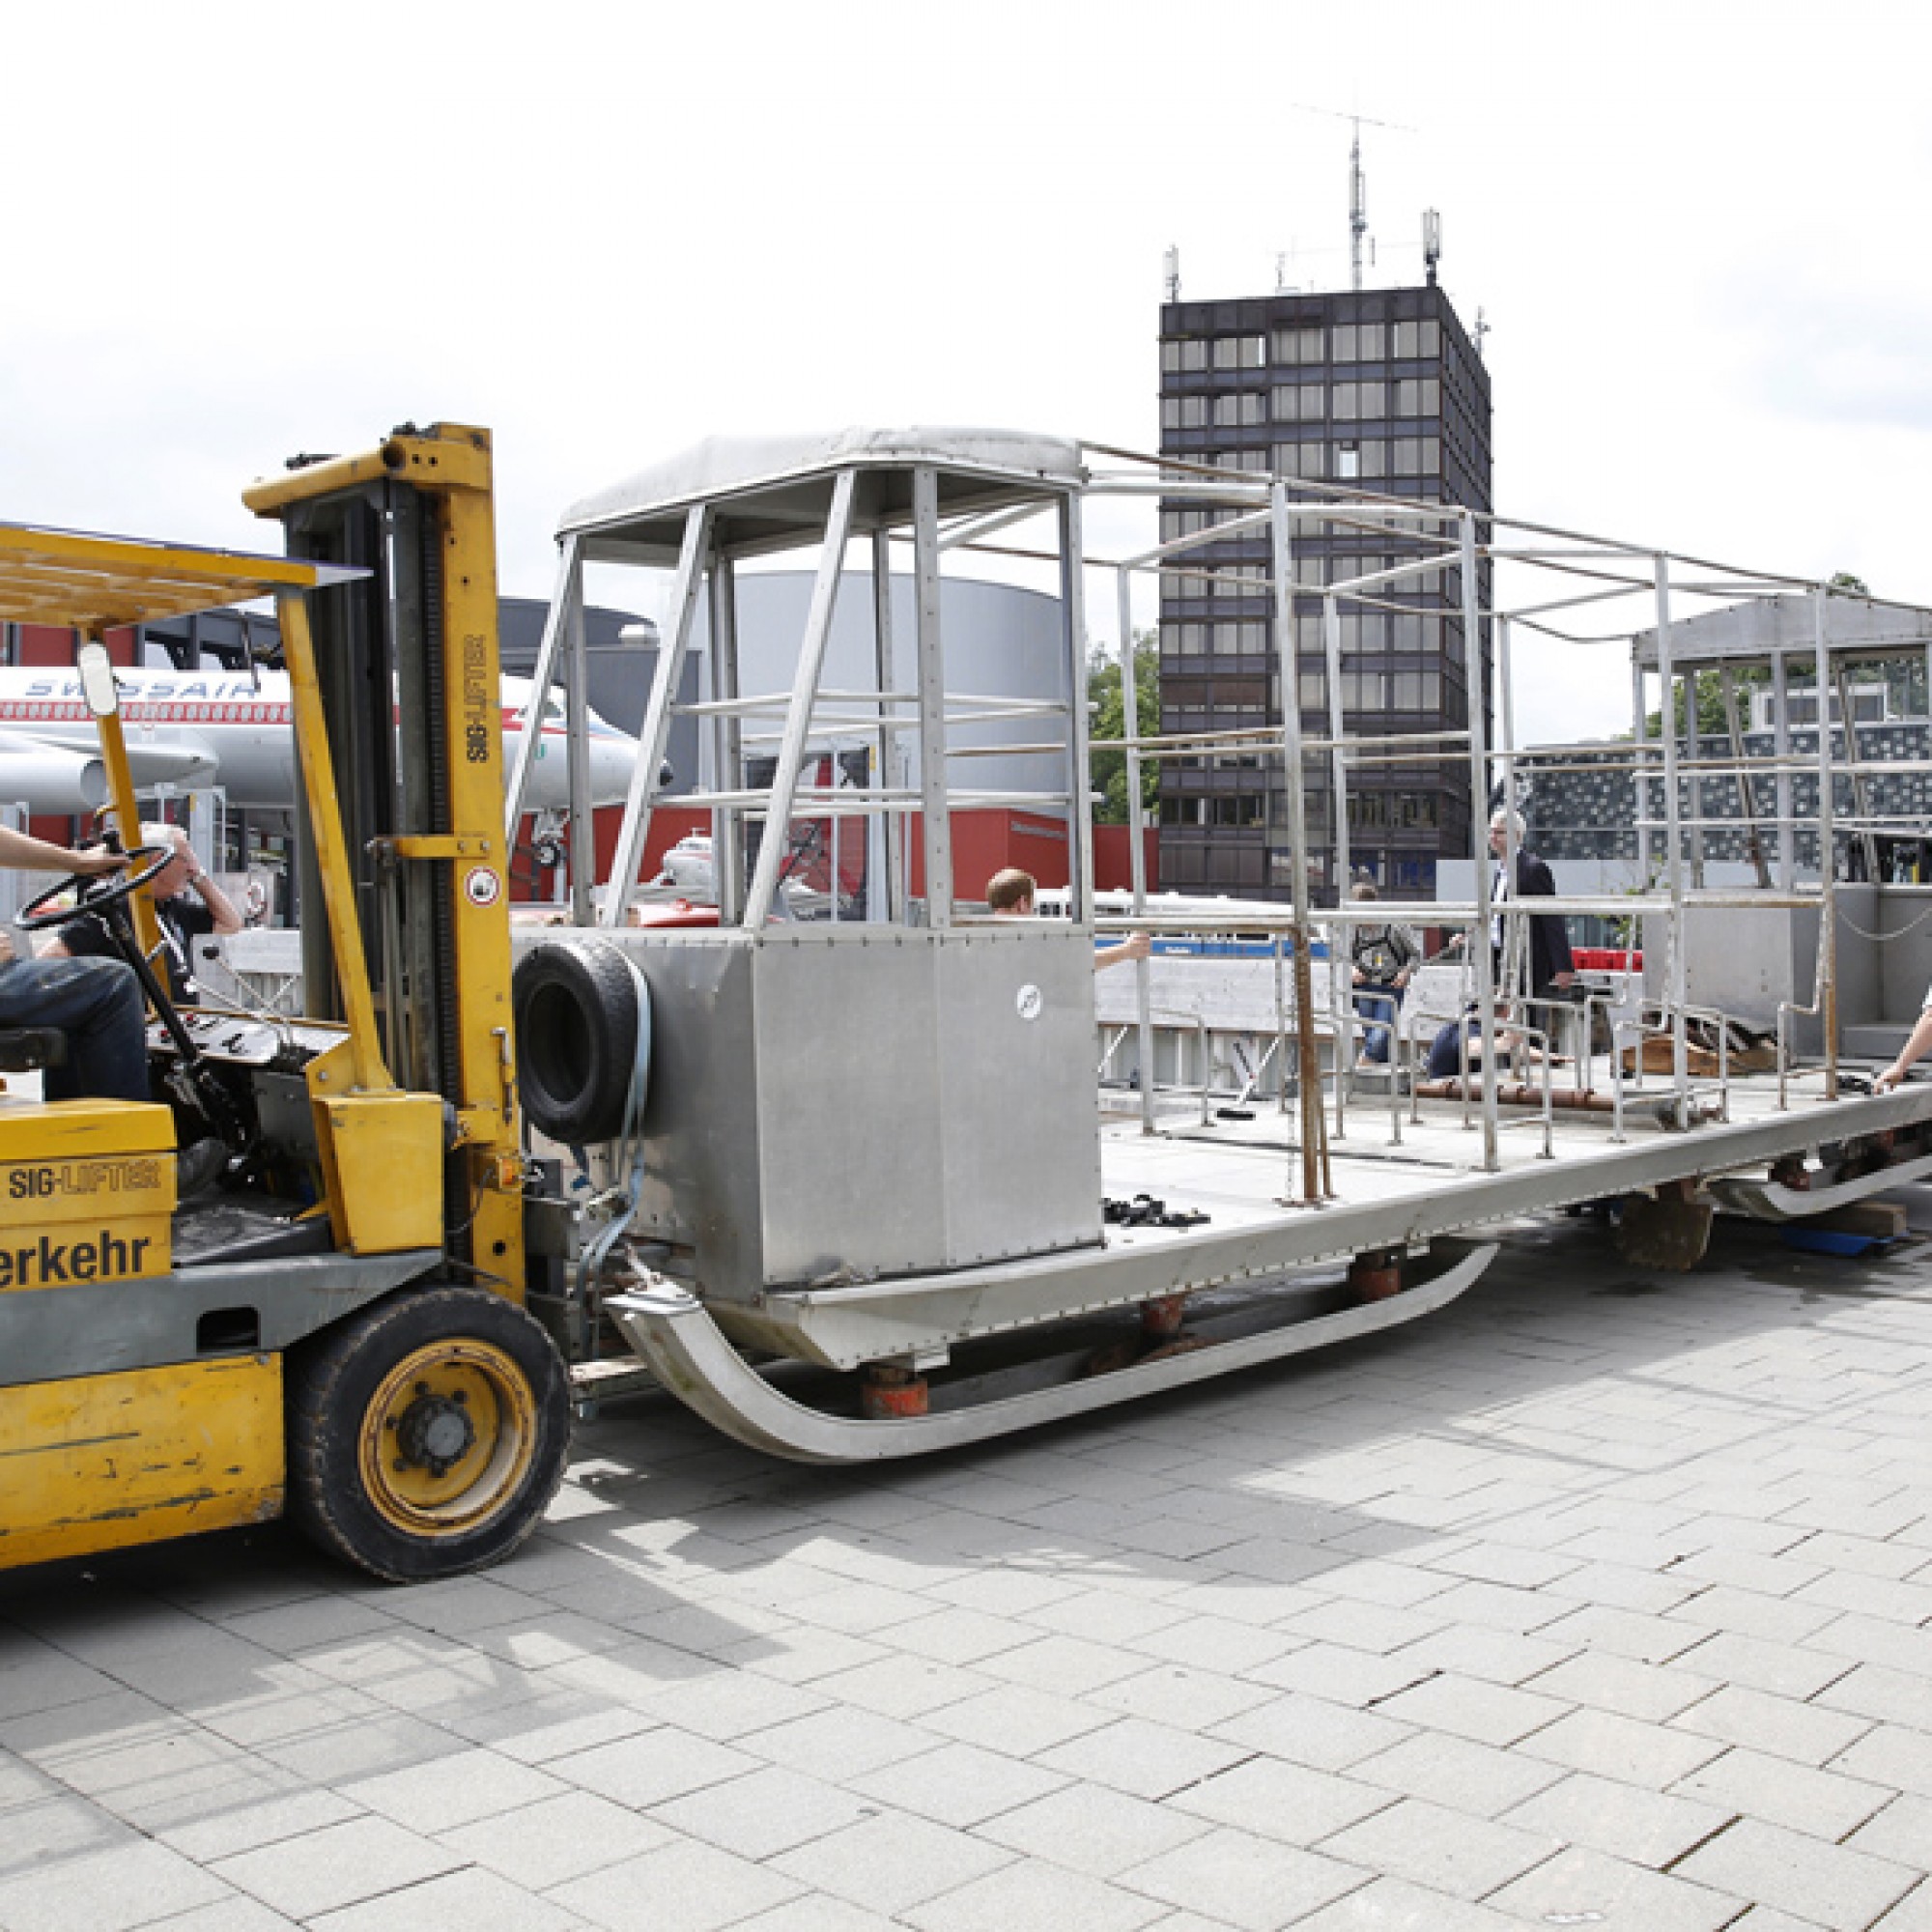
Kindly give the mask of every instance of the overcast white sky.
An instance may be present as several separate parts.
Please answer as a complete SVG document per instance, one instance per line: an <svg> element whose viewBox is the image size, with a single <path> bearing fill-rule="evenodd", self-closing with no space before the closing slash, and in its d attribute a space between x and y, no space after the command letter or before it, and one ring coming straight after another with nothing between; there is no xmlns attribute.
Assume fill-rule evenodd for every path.
<svg viewBox="0 0 1932 1932"><path fill-rule="evenodd" d="M294 451L362 448L403 419L476 421L497 432L501 585L547 595L554 522L566 502L710 433L913 422L1009 424L1153 449L1162 250L1178 243L1187 297L1266 293L1283 250L1298 285L1345 283L1348 126L1297 102L1404 125L1363 130L1378 284L1420 279L1419 212L1443 212L1443 280L1466 322L1488 316L1499 509L1801 576L1852 569L1882 595L1932 603L1932 271L1928 14L1910 5L1362 5L908 4L551 0L542 7L343 0L318 13L205 0L11 9L6 120L12 164L0 327L0 517L272 550L238 491ZM1518 732L1527 742L1621 728L1629 706L1624 654L1523 648Z"/></svg>

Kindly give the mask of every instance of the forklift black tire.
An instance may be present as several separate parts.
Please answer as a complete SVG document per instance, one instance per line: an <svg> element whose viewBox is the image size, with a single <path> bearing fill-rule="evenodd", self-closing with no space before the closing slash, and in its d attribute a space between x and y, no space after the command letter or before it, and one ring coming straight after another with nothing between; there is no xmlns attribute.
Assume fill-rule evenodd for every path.
<svg viewBox="0 0 1932 1932"><path fill-rule="evenodd" d="M639 1020L638 985L630 963L615 946L590 940L540 944L523 957L513 975L513 1006L518 1046L520 1094L529 1122L543 1133L568 1147L611 1139L621 1133L636 1065Z"/></svg>
<svg viewBox="0 0 1932 1932"><path fill-rule="evenodd" d="M407 1290L358 1312L291 1353L287 1365L289 1516L324 1550L390 1582L426 1581L473 1572L509 1556L534 1530L562 1479L569 1444L571 1409L567 1371L544 1329L521 1308L483 1289L440 1286Z"/></svg>

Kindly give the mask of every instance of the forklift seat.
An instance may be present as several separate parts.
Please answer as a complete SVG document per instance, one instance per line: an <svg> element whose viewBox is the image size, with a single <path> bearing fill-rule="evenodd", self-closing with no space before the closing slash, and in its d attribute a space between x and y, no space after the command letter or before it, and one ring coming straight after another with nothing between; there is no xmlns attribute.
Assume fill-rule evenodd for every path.
<svg viewBox="0 0 1932 1932"><path fill-rule="evenodd" d="M0 1029L0 1073L20 1073L65 1065L68 1058L67 1035L58 1028L20 1027Z"/></svg>

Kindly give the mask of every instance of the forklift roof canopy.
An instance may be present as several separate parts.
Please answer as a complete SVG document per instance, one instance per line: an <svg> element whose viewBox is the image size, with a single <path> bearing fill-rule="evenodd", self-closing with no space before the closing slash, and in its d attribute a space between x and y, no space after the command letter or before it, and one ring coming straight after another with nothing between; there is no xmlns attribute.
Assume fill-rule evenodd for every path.
<svg viewBox="0 0 1932 1932"><path fill-rule="evenodd" d="M304 590L362 574L314 562L0 523L0 620L72 628L90 632L184 615L294 589Z"/></svg>

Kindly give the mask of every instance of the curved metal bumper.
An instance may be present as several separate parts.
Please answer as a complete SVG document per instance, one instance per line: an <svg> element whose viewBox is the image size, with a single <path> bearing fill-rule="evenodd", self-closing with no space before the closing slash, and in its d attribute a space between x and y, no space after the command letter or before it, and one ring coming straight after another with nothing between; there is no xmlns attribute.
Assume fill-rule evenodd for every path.
<svg viewBox="0 0 1932 1932"><path fill-rule="evenodd" d="M1887 1189L1932 1176L1932 1155L1922 1155L1885 1166L1837 1184L1816 1189L1795 1189L1780 1183L1734 1176L1715 1179L1708 1183L1709 1192L1725 1208L1760 1220L1778 1223L1814 1217L1853 1204Z"/></svg>
<svg viewBox="0 0 1932 1932"><path fill-rule="evenodd" d="M762 1452L794 1461L836 1463L894 1459L969 1444L1394 1327L1446 1306L1478 1279L1497 1252L1492 1243L1473 1249L1439 1275L1390 1298L1252 1329L1252 1316L1209 1319L1190 1330L1209 1346L1098 1375L908 1419L864 1420L834 1415L794 1402L746 1363L695 1294L669 1284L611 1297L604 1305L663 1385L724 1434Z"/></svg>

